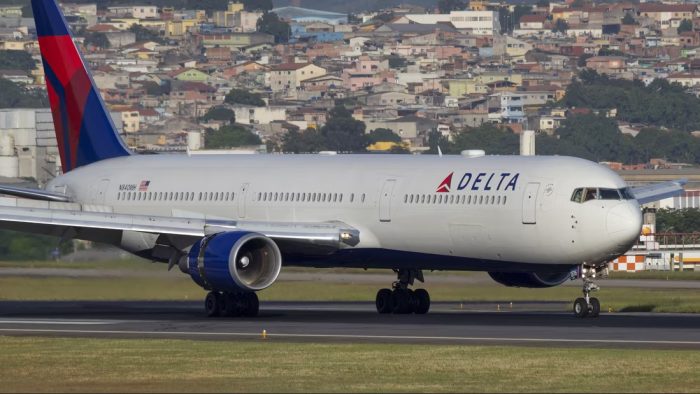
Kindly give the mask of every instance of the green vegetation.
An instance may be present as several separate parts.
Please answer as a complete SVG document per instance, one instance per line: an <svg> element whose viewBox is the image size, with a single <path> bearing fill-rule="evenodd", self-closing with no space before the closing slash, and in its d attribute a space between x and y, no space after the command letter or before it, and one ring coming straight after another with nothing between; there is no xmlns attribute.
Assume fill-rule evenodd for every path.
<svg viewBox="0 0 700 394"><path fill-rule="evenodd" d="M501 346L468 346L446 345L290 343L275 339L225 342L155 339L113 339L0 337L0 364L0 379L3 383L3 391L16 392L191 392L446 392L643 392L694 392L700 385L700 375L695 374L700 355L697 351L619 349L605 352L599 349Z"/></svg>
<svg viewBox="0 0 700 394"><path fill-rule="evenodd" d="M21 50L0 50L0 70L19 70L28 71L36 69L36 63L29 52Z"/></svg>
<svg viewBox="0 0 700 394"><path fill-rule="evenodd" d="M532 7L527 5L516 5L512 13L508 7L501 7L498 9L499 15L499 21L501 28L501 33L503 34L508 33L513 31L516 25L518 25L521 17L528 14L532 11Z"/></svg>
<svg viewBox="0 0 700 394"><path fill-rule="evenodd" d="M657 280L680 281L695 281L700 280L700 271L650 271L628 272L618 272L614 271L609 274L609 279L621 279L644 280ZM603 286L606 282L602 282Z"/></svg>
<svg viewBox="0 0 700 394"><path fill-rule="evenodd" d="M205 122L210 120L223 121L227 121L232 124L235 123L235 113L231 109L221 106L214 106L208 110L206 114L199 119Z"/></svg>
<svg viewBox="0 0 700 394"><path fill-rule="evenodd" d="M661 209L657 211L656 218L656 232L659 233L667 232L674 233L683 233L700 232L700 209L696 208L688 208L684 209Z"/></svg>
<svg viewBox="0 0 700 394"><path fill-rule="evenodd" d="M129 271L124 276L114 275L107 277L78 277L72 273L68 276L10 276L0 277L0 300L202 300L205 294L190 278L176 270L166 272L163 265L143 264L149 270L140 277ZM495 310L498 304L505 305L511 302L518 308L518 302L529 301L560 301L567 305L580 295L580 286L563 286L545 289L526 289L506 287L493 283L463 285L458 283L431 283L428 277L428 289L433 301L453 301L456 310L461 302L481 301L488 302L483 308ZM606 287L603 280L603 289L598 295L603 311L642 311L665 312L700 313L700 294L694 289L676 289L616 288ZM261 301L283 300L306 301L373 301L378 287L375 282L365 282L359 280L351 282L343 281L303 281L281 280L259 293Z"/></svg>
<svg viewBox="0 0 700 394"><path fill-rule="evenodd" d="M246 128L236 125L226 125L217 130L209 129L208 128L205 136L205 145L207 149L226 149L234 147L258 145L262 143L260 138L255 134Z"/></svg>
<svg viewBox="0 0 700 394"><path fill-rule="evenodd" d="M687 19L683 19L679 25L677 29L677 33L680 34L684 32L688 32L693 31L693 23L692 21Z"/></svg>
<svg viewBox="0 0 700 394"><path fill-rule="evenodd" d="M244 5L244 9L248 11L269 11L273 8L273 4L272 0L244 0L240 1Z"/></svg>
<svg viewBox="0 0 700 394"><path fill-rule="evenodd" d="M636 21L634 17L631 12L626 12L625 15L622 20L622 24L625 25L632 25L636 24Z"/></svg>
<svg viewBox="0 0 700 394"><path fill-rule="evenodd" d="M503 154L507 155L518 154L519 150L519 137L508 129L503 128L493 124L486 123L478 127L466 127L453 135L453 142L451 142L439 132L435 131L428 135L428 144L430 148L426 153L431 154L438 154L437 146L445 154L459 154L462 150L473 149L483 149L489 154Z"/></svg>
<svg viewBox="0 0 700 394"><path fill-rule="evenodd" d="M257 32L266 33L274 36L275 40L275 43L287 43L291 34L291 28L289 23L283 21L273 12L265 12L257 22Z"/></svg>
<svg viewBox="0 0 700 394"><path fill-rule="evenodd" d="M48 97L45 91L37 90L29 90L20 85L6 79L0 78L0 92L3 92L0 96L0 108L43 108L49 106Z"/></svg>
<svg viewBox="0 0 700 394"><path fill-rule="evenodd" d="M686 93L681 85L671 84L666 80L655 79L648 87L638 80L612 79L605 75L601 75L592 70L583 70L579 75L579 79L574 81L567 87L566 94L562 102L567 107L580 107L606 110L614 108L618 110L617 119L628 122L648 124L653 126L690 131L700 129L700 99Z"/></svg>
<svg viewBox="0 0 700 394"><path fill-rule="evenodd" d="M552 27L552 32L559 32L565 34L569 28L569 27L568 23L564 20L560 19L557 19L553 28Z"/></svg>
<svg viewBox="0 0 700 394"><path fill-rule="evenodd" d="M226 96L225 99L225 103L232 104L236 104L249 105L254 106L261 107L266 105L260 94L251 92L241 89L237 89L233 88Z"/></svg>
<svg viewBox="0 0 700 394"><path fill-rule="evenodd" d="M439 8L440 13L449 13L454 10L461 10L465 9L468 4L468 1L456 0L438 0L437 4L438 10Z"/></svg>
<svg viewBox="0 0 700 394"><path fill-rule="evenodd" d="M134 24L128 29L135 34L135 38L137 42L142 42L151 41L162 44L165 43L164 38L157 32L153 30L144 27L138 24Z"/></svg>
<svg viewBox="0 0 700 394"><path fill-rule="evenodd" d="M407 64L407 60L403 57L399 55L395 54L392 54L387 57L387 59L389 63L389 67L393 69L401 69L405 68Z"/></svg>
<svg viewBox="0 0 700 394"><path fill-rule="evenodd" d="M60 239L55 237L4 230L0 230L0 260L18 261L41 260L51 257L51 252L57 247L62 255L73 250L72 242L63 242L59 244Z"/></svg>
<svg viewBox="0 0 700 394"><path fill-rule="evenodd" d="M392 142L399 143L403 141L400 136L389 129L383 128L380 128L373 130L369 133L367 135L370 144L378 142Z"/></svg>
<svg viewBox="0 0 700 394"><path fill-rule="evenodd" d="M84 44L87 46L91 46L102 49L108 49L111 45L107 37L104 33L100 32L90 32L85 35Z"/></svg>
<svg viewBox="0 0 700 394"><path fill-rule="evenodd" d="M283 139L283 151L290 153L311 153L325 150L341 152L364 152L366 147L369 143L365 131L365 126L364 122L354 119L351 112L343 106L338 105L330 110L329 117L325 125L318 131L314 129L308 129L302 132L295 131L291 131L286 134Z"/></svg>

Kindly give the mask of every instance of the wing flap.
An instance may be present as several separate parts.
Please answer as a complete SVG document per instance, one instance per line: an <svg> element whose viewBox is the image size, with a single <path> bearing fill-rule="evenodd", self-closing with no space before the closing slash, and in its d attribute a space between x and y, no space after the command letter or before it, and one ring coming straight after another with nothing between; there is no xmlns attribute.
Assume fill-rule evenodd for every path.
<svg viewBox="0 0 700 394"><path fill-rule="evenodd" d="M62 194L50 192L44 190L14 187L5 185L0 185L0 194L16 197L42 201L65 202L70 202L70 198L67 196Z"/></svg>
<svg viewBox="0 0 700 394"><path fill-rule="evenodd" d="M644 204L657 201L682 194L684 190L683 186L687 183L687 179L682 179L630 188L632 193L640 204Z"/></svg>

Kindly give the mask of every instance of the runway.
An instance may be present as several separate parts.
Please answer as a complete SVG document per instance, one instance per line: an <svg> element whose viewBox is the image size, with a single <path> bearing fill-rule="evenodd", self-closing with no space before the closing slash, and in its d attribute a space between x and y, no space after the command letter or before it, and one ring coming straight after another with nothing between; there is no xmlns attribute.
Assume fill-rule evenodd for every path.
<svg viewBox="0 0 700 394"><path fill-rule="evenodd" d="M353 343L358 342L509 345L700 349L700 315L637 313L606 313L597 319L578 319L565 312L566 305L561 303L529 303L503 304L499 312L493 303L434 303L428 315L377 315L372 303L312 302L262 302L258 318L208 318L204 316L201 302L94 302L30 302L8 301L0 303L0 335L118 338L170 338L209 340L263 340L263 329L267 340Z"/></svg>

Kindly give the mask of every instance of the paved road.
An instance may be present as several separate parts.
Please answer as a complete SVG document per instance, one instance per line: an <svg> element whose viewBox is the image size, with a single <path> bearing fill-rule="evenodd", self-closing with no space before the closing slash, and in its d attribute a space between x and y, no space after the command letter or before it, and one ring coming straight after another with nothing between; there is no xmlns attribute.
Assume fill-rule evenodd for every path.
<svg viewBox="0 0 700 394"><path fill-rule="evenodd" d="M548 346L656 348L700 349L700 315L662 314L603 314L599 319L576 319L568 313L559 312L565 307L562 303L521 303L503 306L498 313L492 303L471 303L459 305L455 303L435 303L429 315L378 315L371 303L267 302L262 304L260 316L256 318L205 318L200 302L32 302L0 301L0 335L142 338L177 338L219 340L260 340L264 329L268 340L354 342L529 345Z"/></svg>

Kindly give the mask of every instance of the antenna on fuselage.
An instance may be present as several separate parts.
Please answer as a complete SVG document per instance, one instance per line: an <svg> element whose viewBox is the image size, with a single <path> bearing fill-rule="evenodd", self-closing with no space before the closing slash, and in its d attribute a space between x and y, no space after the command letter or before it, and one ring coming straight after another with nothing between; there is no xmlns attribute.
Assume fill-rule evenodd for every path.
<svg viewBox="0 0 700 394"><path fill-rule="evenodd" d="M443 155L440 147L438 144L437 149L439 157L442 157Z"/></svg>

